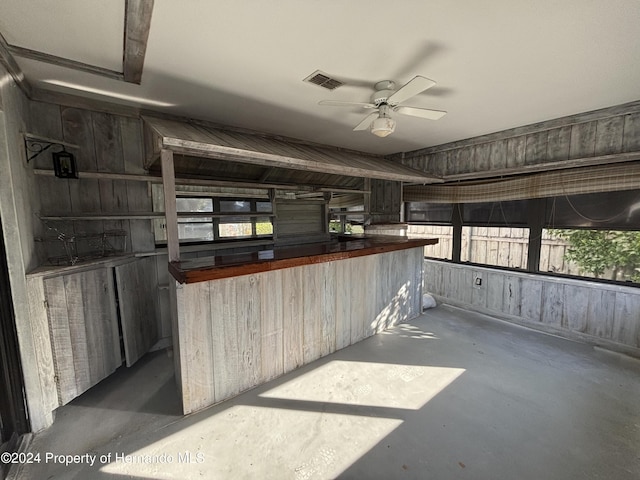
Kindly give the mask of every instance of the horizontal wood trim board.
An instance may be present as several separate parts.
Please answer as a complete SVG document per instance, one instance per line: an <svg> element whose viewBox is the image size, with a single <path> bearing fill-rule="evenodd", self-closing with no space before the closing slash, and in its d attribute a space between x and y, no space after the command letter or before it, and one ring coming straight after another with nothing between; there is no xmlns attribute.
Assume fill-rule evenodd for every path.
<svg viewBox="0 0 640 480"><path fill-rule="evenodd" d="M542 172L552 170L560 170L592 166L630 162L640 160L640 152L627 152L616 154L606 155L550 162L539 164L526 165L518 167L472 172L459 174L445 175L442 177L445 182L450 182L468 180L476 180L486 178L492 178Z"/></svg>
<svg viewBox="0 0 640 480"><path fill-rule="evenodd" d="M60 57L42 52L33 50L26 48L13 45L8 45L8 49L13 55L41 62L59 66L108 78L118 80L124 80L124 76L122 72L112 70L97 66L91 65L66 58Z"/></svg>
<svg viewBox="0 0 640 480"><path fill-rule="evenodd" d="M176 185L203 186L211 186L228 187L262 189L267 190L271 189L316 192L353 193L360 194L371 193L367 190L360 190L326 187L317 187L309 185L300 185L268 184L245 182L225 181L176 177L175 181ZM162 176L152 175L120 174L101 172L78 172L78 180L87 179L94 179L117 180L147 182L162 184ZM54 170L42 169L34 169L34 175L51 176L55 176Z"/></svg>
<svg viewBox="0 0 640 480"><path fill-rule="evenodd" d="M93 213L71 214L44 214L39 217L44 220L105 220L148 219L163 218L166 212L141 212L139 213L131 212L129 213ZM257 217L273 217L276 215L271 212L249 212L227 213L201 212L178 212L178 217L189 218L214 218Z"/></svg>

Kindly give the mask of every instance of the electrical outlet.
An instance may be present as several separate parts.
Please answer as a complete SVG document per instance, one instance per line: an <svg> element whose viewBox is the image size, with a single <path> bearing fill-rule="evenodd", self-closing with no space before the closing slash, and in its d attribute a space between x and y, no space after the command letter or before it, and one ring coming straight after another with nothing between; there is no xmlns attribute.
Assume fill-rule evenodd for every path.
<svg viewBox="0 0 640 480"><path fill-rule="evenodd" d="M483 287L483 282L482 273L480 272L473 272L472 276L473 282L473 288L479 289Z"/></svg>

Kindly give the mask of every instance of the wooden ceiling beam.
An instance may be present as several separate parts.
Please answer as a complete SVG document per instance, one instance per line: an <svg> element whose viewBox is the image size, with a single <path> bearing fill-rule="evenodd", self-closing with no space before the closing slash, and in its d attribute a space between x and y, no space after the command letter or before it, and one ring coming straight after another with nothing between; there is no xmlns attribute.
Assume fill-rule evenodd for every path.
<svg viewBox="0 0 640 480"><path fill-rule="evenodd" d="M125 33L123 63L123 69L124 81L137 84L141 83L143 68L151 22L154 0L126 0L125 25Z"/></svg>

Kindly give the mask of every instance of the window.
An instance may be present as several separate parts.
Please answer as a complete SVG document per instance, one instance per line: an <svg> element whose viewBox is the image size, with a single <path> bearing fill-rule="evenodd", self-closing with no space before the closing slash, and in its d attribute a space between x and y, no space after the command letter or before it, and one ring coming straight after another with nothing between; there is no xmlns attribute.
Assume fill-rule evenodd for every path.
<svg viewBox="0 0 640 480"><path fill-rule="evenodd" d="M428 245L424 247L424 257L452 260L452 254L453 227L449 226L433 225L417 225L409 224L406 235L410 238L438 238L438 243L434 245Z"/></svg>
<svg viewBox="0 0 640 480"><path fill-rule="evenodd" d="M180 240L191 241L214 241L214 227L213 218L204 216L186 217L178 216L178 235ZM213 200L210 198L190 198L178 197L176 201L177 212L181 212L200 213L213 212Z"/></svg>
<svg viewBox="0 0 640 480"><path fill-rule="evenodd" d="M525 228L493 227L482 227L464 226L462 232L461 261L469 261L475 263L497 266L523 269L527 268L529 229Z"/></svg>
<svg viewBox="0 0 640 480"><path fill-rule="evenodd" d="M364 234L364 206L355 206L357 207L337 208L331 209L329 227L329 232L332 233L355 234Z"/></svg>
<svg viewBox="0 0 640 480"><path fill-rule="evenodd" d="M181 195L176 198L176 205L178 213L178 235L181 243L209 242L251 238L268 237L273 235L272 212L272 206L270 201L260 199L220 198L205 196L191 196ZM162 243L166 242L166 227L164 218L155 220L154 230L156 241ZM163 200L160 192L154 195L154 209L163 211Z"/></svg>
<svg viewBox="0 0 640 480"><path fill-rule="evenodd" d="M636 283L640 283L640 231L601 230L585 229L544 229L543 234L543 240L540 259L540 271Z"/></svg>

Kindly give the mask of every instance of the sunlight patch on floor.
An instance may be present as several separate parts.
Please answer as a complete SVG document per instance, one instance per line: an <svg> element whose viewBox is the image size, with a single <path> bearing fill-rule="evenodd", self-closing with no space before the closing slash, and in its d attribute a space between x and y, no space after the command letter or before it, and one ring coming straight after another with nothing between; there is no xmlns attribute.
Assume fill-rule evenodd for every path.
<svg viewBox="0 0 640 480"><path fill-rule="evenodd" d="M465 369L444 367L335 360L318 367L303 375L261 394L261 397L358 405L399 408L416 410L420 408L463 373Z"/></svg>

